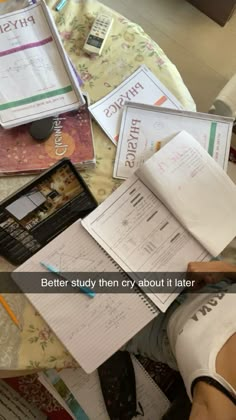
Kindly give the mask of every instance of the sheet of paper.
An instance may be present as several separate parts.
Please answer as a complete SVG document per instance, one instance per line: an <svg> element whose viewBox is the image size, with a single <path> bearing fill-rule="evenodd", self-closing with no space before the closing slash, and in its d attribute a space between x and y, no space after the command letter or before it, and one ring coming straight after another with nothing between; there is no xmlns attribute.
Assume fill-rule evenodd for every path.
<svg viewBox="0 0 236 420"><path fill-rule="evenodd" d="M157 107L148 105L132 103L127 103L123 110L121 126L116 156L113 176L116 178L126 179L150 157L163 146L177 133L183 130L188 131L204 148L225 171L227 170L228 160L232 131L233 119L229 118L194 112L190 112Z"/></svg>
<svg viewBox="0 0 236 420"><path fill-rule="evenodd" d="M93 371L129 340L158 314L158 310L150 310L137 293L126 293L116 292L110 293L106 289L106 293L98 292L93 299L82 293L65 293L58 294L56 287L52 293L42 292L25 294L72 355L88 374ZM17 269L13 274L13 279L21 286L17 272L27 272L42 273L47 280L47 276L39 262L55 265L63 273L69 272L75 274L75 280L79 277L79 273L88 272L88 278L99 278L103 272L118 273L120 269L114 263L104 252L82 226L77 221L36 254Z"/></svg>
<svg viewBox="0 0 236 420"><path fill-rule="evenodd" d="M193 137L189 133L182 131L157 153L156 153L137 170L137 175L143 182L147 186L166 204L169 209L178 219L183 226L216 258L220 253L236 235L236 225L235 221L236 209L236 186L224 171Z"/></svg>
<svg viewBox="0 0 236 420"><path fill-rule="evenodd" d="M103 398L97 371L89 375L88 375L81 369L77 369L73 371L70 369L66 369L59 372L60 376L71 391L91 420L109 420L105 405ZM146 420L160 420L169 407L169 402L163 393L140 364L134 356L132 356L136 382L137 401L141 404L144 416L139 415L135 418L143 418Z"/></svg>
<svg viewBox="0 0 236 420"><path fill-rule="evenodd" d="M83 102L78 83L62 45L54 23L45 3L42 1L32 6L0 16L1 47L0 56L0 76L1 80L0 101L0 120L3 127L8 128L48 116L63 113L79 107Z"/></svg>
<svg viewBox="0 0 236 420"><path fill-rule="evenodd" d="M135 279L141 287L144 272L149 278L153 278L153 273L162 273L171 272L185 273L189 261L201 261L209 257L203 247L194 239L151 191L133 174L110 196L96 209L81 221L83 225L96 240L128 274ZM157 305L160 310L165 311L175 298L175 286L168 293L163 293L163 288L150 288L149 298Z"/></svg>
<svg viewBox="0 0 236 420"><path fill-rule="evenodd" d="M181 104L144 64L142 65L116 88L107 95L89 107L90 111L99 124L114 144L117 144L119 134L122 112L123 107L126 101L134 101L138 103L144 103L178 109L183 109Z"/></svg>
<svg viewBox="0 0 236 420"><path fill-rule="evenodd" d="M0 380L0 419L3 420L46 420L47 416L40 411L35 407L30 404L13 389L7 384L2 380Z"/></svg>

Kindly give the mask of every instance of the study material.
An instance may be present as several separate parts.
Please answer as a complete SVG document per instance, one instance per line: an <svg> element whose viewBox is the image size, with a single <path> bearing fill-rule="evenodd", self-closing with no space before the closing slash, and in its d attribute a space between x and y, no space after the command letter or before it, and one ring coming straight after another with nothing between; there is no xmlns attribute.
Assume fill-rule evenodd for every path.
<svg viewBox="0 0 236 420"><path fill-rule="evenodd" d="M30 404L13 389L6 383L2 380L0 380L0 419L12 420L16 419L21 420L46 420L48 417L32 405Z"/></svg>
<svg viewBox="0 0 236 420"><path fill-rule="evenodd" d="M89 109L93 116L114 144L117 144L119 134L123 105L128 101L134 101L138 103L142 103L166 107L176 109L184 109L180 103L175 97L156 77L145 65L141 65L138 69L107 95L90 106Z"/></svg>
<svg viewBox="0 0 236 420"><path fill-rule="evenodd" d="M21 330L22 329L19 321L7 302L4 297L0 295L0 303L6 311L14 324Z"/></svg>
<svg viewBox="0 0 236 420"><path fill-rule="evenodd" d="M0 16L1 42L0 60L1 58L0 123L5 129L20 125L42 118L56 115L79 108L84 102L77 79L65 52L53 19L45 3L41 1L29 7ZM8 35L13 33L14 37Z"/></svg>
<svg viewBox="0 0 236 420"><path fill-rule="evenodd" d="M79 223L78 221L28 260L11 275L21 289L20 273L34 273L36 283L36 274L42 271L40 261L53 264L63 272L73 272L75 279L79 277L79 273L88 272L90 280L94 280L94 286L103 273L119 273L121 268L126 273L125 284L134 282L138 286L137 293L125 292L108 294L109 286L105 291L101 288L95 299L89 299L83 294L68 294L63 288L64 294L47 293L47 288L43 294L26 293L27 297L86 372L92 372L157 315L159 310L166 311L177 295L186 285L186 269L189 261L206 261L219 254L236 235L235 215L236 211L236 187L224 171L191 135L185 132L181 132L157 153L153 156L101 204ZM160 281L155 281L156 276L163 277L167 273L175 274L167 287ZM183 280L176 278L178 274L183 276ZM138 293L141 288L145 293Z"/></svg>
<svg viewBox="0 0 236 420"><path fill-rule="evenodd" d="M194 138L186 132L181 132L159 152L154 155L139 168L136 173L143 183L157 193L162 202L167 205L169 209L186 229L215 257L233 240L236 235L235 215L236 209L236 186L230 178L208 153L204 150ZM154 171L158 171L157 177Z"/></svg>
<svg viewBox="0 0 236 420"><path fill-rule="evenodd" d="M233 124L233 119L221 116L163 108L147 105L129 102L124 107L116 156L113 176L116 178L126 179L134 172L151 156L162 147L178 132L185 130L189 132L226 172L227 168Z"/></svg>
<svg viewBox="0 0 236 420"><path fill-rule="evenodd" d="M62 379L77 400L81 405L88 416L90 420L109 420L109 419L103 398L97 371L94 372L88 376L82 369L76 369L72 371L71 369L64 369L58 373ZM137 402L140 404L144 415L135 417L136 418L143 418L146 420L160 420L169 407L169 401L157 385L151 378L143 367L134 356L131 356L134 368L136 385Z"/></svg>
<svg viewBox="0 0 236 420"><path fill-rule="evenodd" d="M46 169L59 160L64 157L69 158L78 170L94 167L96 162L92 126L91 117L86 104L77 110L69 112L53 118L53 131L49 138L42 143L34 140L30 134L29 129L29 125L25 125L6 130L0 127L0 142L1 146L0 165L0 176L7 175L39 173ZM86 101L88 96L84 96Z"/></svg>
<svg viewBox="0 0 236 420"><path fill-rule="evenodd" d="M97 203L83 179L68 159L63 159L22 188L15 192L0 203L0 254L10 261L13 265L18 265L31 256L68 226L81 217L83 217L96 207Z"/></svg>
<svg viewBox="0 0 236 420"><path fill-rule="evenodd" d="M38 379L39 381L44 387L53 397L61 406L71 417L74 420L76 420L76 418L73 414L72 412L67 405L62 397L54 387L49 381L46 376L44 372L39 372L38 375Z"/></svg>
<svg viewBox="0 0 236 420"><path fill-rule="evenodd" d="M81 225L80 221L76 222L63 232L11 274L14 280L23 291L21 280L21 273L32 273L32 279L35 285L35 293L26 293L27 297L82 368L88 373L92 372L120 348L140 330L158 315L159 311L145 295L138 289L127 293L117 292L109 293L109 291L97 293L95 299L90 299L83 293L73 293L66 293L66 288L49 288L54 293L47 293L47 289L37 288L37 273L40 280L43 272L47 280L46 271L42 267L40 262L50 263L58 267L61 272L73 275L75 279L79 278L79 273L88 273L88 277L93 280L97 279L105 273L112 273L116 277L119 273L126 282L127 278L115 262L103 250ZM40 289L44 293L37 293Z"/></svg>
<svg viewBox="0 0 236 420"><path fill-rule="evenodd" d="M41 261L40 264L49 271L53 273L58 274L60 277L65 278L67 278L61 274L59 269L53 265L49 263L45 263ZM88 296L92 298L95 297L96 294L91 289L84 287L82 287L80 285L79 289Z"/></svg>
<svg viewBox="0 0 236 420"><path fill-rule="evenodd" d="M59 394L55 391L53 387L51 386L50 390L46 389L46 388L39 379L37 373L21 376L6 378L4 378L4 381L30 404L35 406L40 412L44 413L47 419L54 420L69 420L74 419L70 411L63 400L60 398ZM6 420L10 420L8 417Z"/></svg>
<svg viewBox="0 0 236 420"><path fill-rule="evenodd" d="M90 420L68 387L64 382L55 369L49 369L39 373L38 374L39 381L43 384L48 391L52 393L52 394L63 406L71 416L75 420ZM70 368L71 372L74 371Z"/></svg>
<svg viewBox="0 0 236 420"><path fill-rule="evenodd" d="M218 255L236 235L235 215L236 209L236 187L224 171L191 135L186 132L181 132L159 151L149 159L104 202L82 221L83 226L125 271L129 272L131 276L138 276L138 272L148 272L151 278L153 272L185 272L189 261L202 261ZM166 302L173 298L172 294L154 293L155 289L150 288L153 293L148 297L162 309L158 301L165 298Z"/></svg>

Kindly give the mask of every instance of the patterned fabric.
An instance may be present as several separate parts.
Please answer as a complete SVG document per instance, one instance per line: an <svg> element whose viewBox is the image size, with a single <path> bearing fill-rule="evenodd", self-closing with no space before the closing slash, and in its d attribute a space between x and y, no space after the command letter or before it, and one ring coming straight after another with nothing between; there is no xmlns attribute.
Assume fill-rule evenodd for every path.
<svg viewBox="0 0 236 420"><path fill-rule="evenodd" d="M157 76L188 110L195 110L195 105L176 68L169 60L159 46L147 35L143 32L142 28L101 4L93 0L69 0L61 12L52 11L64 45L67 52L84 82L84 90L88 92L92 103L111 91L140 65L145 63L150 69ZM35 368L39 369L71 367L75 364L71 357L62 345L23 295L18 296L10 295L6 297L10 304L15 310L24 328L21 334L12 323L4 310L0 306L0 369L19 370ZM82 173L97 200L101 202L117 188L121 181L112 178L113 167L115 155L115 147L94 121L93 125L97 162L96 168ZM83 53L82 47L89 30L95 17L99 12L108 12L113 14L114 20L112 30L101 57L91 58ZM17 177L5 177L0 179L0 194L1 200L33 178L25 175ZM4 260L0 258L0 271L9 271L14 268ZM56 1L48 0L49 7L54 9Z"/></svg>

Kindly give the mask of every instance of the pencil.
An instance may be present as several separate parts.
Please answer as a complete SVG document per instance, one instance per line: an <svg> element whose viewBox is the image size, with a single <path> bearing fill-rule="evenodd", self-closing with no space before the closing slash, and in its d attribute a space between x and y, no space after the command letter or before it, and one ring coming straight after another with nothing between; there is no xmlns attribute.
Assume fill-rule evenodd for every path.
<svg viewBox="0 0 236 420"><path fill-rule="evenodd" d="M21 330L22 330L22 328L20 324L15 315L6 301L1 295L0 297L0 302L8 314L11 319L17 327Z"/></svg>

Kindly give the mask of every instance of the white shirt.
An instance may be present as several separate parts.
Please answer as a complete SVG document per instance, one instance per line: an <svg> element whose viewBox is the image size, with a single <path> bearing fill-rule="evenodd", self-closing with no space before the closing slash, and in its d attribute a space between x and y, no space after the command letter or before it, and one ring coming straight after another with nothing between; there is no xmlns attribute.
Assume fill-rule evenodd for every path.
<svg viewBox="0 0 236 420"><path fill-rule="evenodd" d="M232 284L227 287L226 294L223 289L221 293L195 293L189 294L186 300L171 316L168 325L167 331L171 347L177 361L180 372L184 381L189 398L192 400L191 387L194 380L200 377L205 376L215 379L219 383L226 389L236 398L236 391L226 380L216 373L216 357L220 350L226 342L236 331L236 284Z"/></svg>

